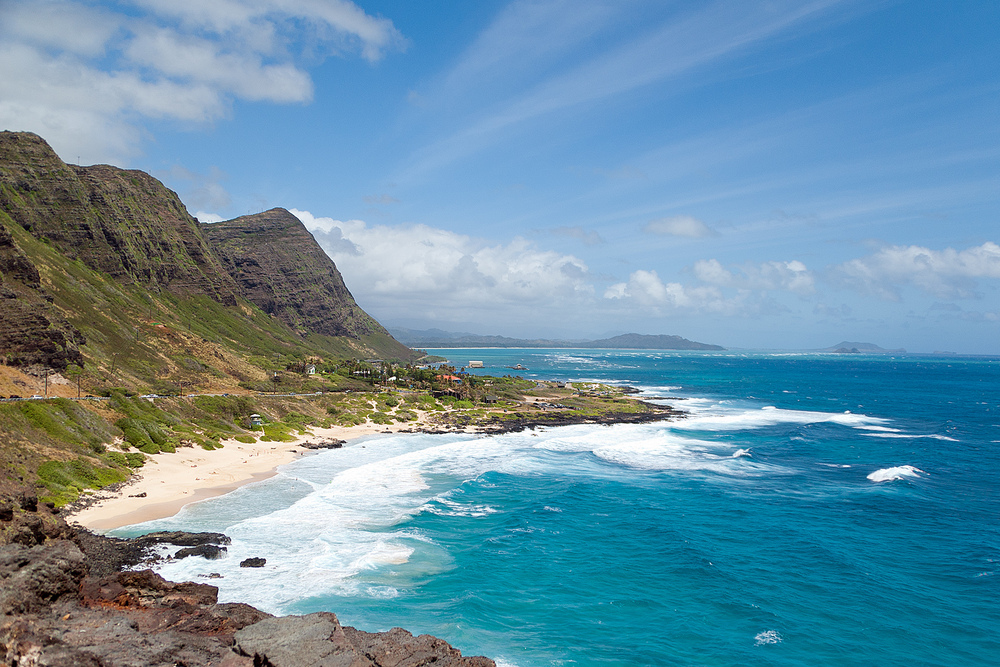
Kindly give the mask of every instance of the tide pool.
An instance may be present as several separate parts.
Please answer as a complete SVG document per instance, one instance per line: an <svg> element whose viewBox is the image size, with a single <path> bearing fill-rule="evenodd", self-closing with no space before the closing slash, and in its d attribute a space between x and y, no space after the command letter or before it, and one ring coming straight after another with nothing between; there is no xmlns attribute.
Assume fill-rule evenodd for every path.
<svg viewBox="0 0 1000 667"><path fill-rule="evenodd" d="M687 412L686 419L644 425L572 426L493 436L411 434L374 438L298 460L270 479L186 508L175 517L115 531L124 535L166 529L222 531L233 538L228 557L217 561L189 558L159 568L168 579L202 581L213 572L223 601L244 601L279 615L334 610L343 623L374 631L398 626L443 637L467 654L485 654L506 665L947 665L994 664L1000 652L1000 360L993 358L566 350L434 350L460 366L481 359L486 367L475 373L627 384ZM268 558L263 570L239 569L239 561L254 555Z"/></svg>

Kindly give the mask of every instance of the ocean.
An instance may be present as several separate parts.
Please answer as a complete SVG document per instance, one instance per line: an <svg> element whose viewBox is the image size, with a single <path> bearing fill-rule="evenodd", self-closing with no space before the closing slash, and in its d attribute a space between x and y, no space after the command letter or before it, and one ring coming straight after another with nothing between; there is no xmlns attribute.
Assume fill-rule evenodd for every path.
<svg viewBox="0 0 1000 667"><path fill-rule="evenodd" d="M1000 358L596 350L433 350L461 367L473 359L485 362L475 373L625 384L688 413L682 420L639 425L556 427L496 436L407 434L373 438L297 460L269 479L187 507L174 517L114 531L123 536L164 529L222 531L233 538L227 559L187 558L158 568L167 579L205 581L219 586L221 601L245 601L277 615L334 610L343 623L376 632L396 626L445 638L467 655L486 654L503 666L611 665L1000 665ZM239 569L239 561L253 555L268 559L263 569Z"/></svg>

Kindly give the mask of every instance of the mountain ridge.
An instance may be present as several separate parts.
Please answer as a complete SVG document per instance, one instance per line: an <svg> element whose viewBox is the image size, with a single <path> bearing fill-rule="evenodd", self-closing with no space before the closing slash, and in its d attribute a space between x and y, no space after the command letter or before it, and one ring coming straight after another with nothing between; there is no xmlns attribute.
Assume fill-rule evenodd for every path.
<svg viewBox="0 0 1000 667"><path fill-rule="evenodd" d="M720 351L726 349L720 346L693 341L674 335L652 335L632 333L596 340L519 339L508 337L446 332L439 329L416 330L399 327L390 327L389 331L400 341L412 347L427 348L478 347L535 348L623 349L651 349Z"/></svg>
<svg viewBox="0 0 1000 667"><path fill-rule="evenodd" d="M208 230L189 214L175 193L146 173L103 165L84 167L65 164L42 138L31 133L0 132L0 313L0 364L63 370L69 365L88 366L105 381L147 388L162 380L172 384L249 382L267 377L260 355L410 359L417 358L356 304L334 264L296 218L282 209L224 222ZM234 244L221 233L242 227L268 235L266 252L256 252L256 244ZM271 288L266 296L246 277L251 267L258 269L257 282ZM284 225L266 222L280 216Z"/></svg>

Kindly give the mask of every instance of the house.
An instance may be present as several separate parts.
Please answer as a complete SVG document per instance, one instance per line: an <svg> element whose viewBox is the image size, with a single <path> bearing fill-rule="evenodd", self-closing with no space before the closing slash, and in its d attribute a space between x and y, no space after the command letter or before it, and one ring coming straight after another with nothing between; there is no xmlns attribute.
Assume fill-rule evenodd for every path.
<svg viewBox="0 0 1000 667"><path fill-rule="evenodd" d="M305 367L305 371L307 375L315 375L316 373L316 367L314 364L310 364Z"/></svg>

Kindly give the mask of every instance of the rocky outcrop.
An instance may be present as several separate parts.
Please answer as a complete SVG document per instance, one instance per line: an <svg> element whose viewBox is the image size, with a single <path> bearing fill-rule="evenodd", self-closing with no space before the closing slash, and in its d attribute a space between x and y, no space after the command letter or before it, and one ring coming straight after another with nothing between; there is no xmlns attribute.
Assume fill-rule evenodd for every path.
<svg viewBox="0 0 1000 667"><path fill-rule="evenodd" d="M0 132L0 208L17 224L61 253L111 277L121 284L139 284L155 291L164 289L182 296L206 295L221 303L235 305L238 290L207 245L196 220L190 216L177 196L156 179L141 171L121 169L107 165L84 167L65 164L41 137L30 133Z"/></svg>
<svg viewBox="0 0 1000 667"><path fill-rule="evenodd" d="M442 667L486 667L495 665L493 661L482 657L463 657L460 652L441 640L429 635L414 636L398 627L383 633L369 633L341 626L335 614L321 612L302 616L292 616L266 619L235 632L235 648L240 654L252 657L255 665L270 665L274 667L305 667L315 665L341 665L355 667L414 667L431 664Z"/></svg>
<svg viewBox="0 0 1000 667"><path fill-rule="evenodd" d="M398 628L382 633L369 633L342 626L332 612L277 618L242 603L218 603L218 588L207 584L169 582L150 570L107 572L106 562L124 563L135 557L136 541L111 539L71 529L26 493L0 502L0 543L15 535L20 541L0 546L0 665L74 667L216 666L221 667L315 667L339 665L358 667L415 667L432 664L447 667L492 667L494 662L484 657L467 657L440 639L425 635L416 637ZM146 541L146 546L171 543L172 539L198 547L220 541L218 534L162 533ZM35 531L22 528L40 522Z"/></svg>

